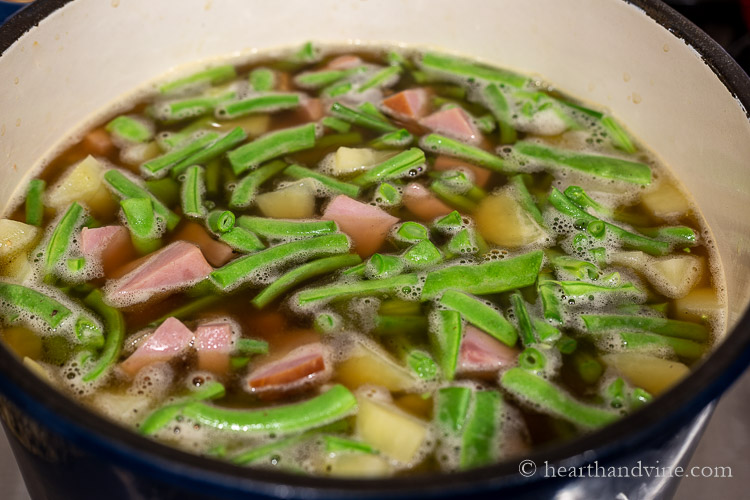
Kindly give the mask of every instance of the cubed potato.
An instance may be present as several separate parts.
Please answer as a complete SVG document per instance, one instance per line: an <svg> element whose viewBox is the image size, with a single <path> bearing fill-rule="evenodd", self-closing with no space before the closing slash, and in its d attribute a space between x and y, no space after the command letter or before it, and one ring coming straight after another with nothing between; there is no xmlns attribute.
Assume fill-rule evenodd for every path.
<svg viewBox="0 0 750 500"><path fill-rule="evenodd" d="M369 384L382 386L392 391L408 390L414 388L418 383L415 377L405 368L400 365L386 353L359 342L354 348L349 357L337 366L337 380L352 390Z"/></svg>
<svg viewBox="0 0 750 500"><path fill-rule="evenodd" d="M270 123L270 116L267 114L254 114L239 118L220 122L219 123L219 127L216 129L222 132L229 132L237 127L241 127L249 137L257 137L264 134L268 131Z"/></svg>
<svg viewBox="0 0 750 500"><path fill-rule="evenodd" d="M33 273L33 268L31 264L27 253L23 252L15 256L8 262L0 267L0 275L11 278L20 284Z"/></svg>
<svg viewBox="0 0 750 500"><path fill-rule="evenodd" d="M376 400L360 395L358 399L359 409L356 420L356 431L362 440L388 456L404 464L411 464L419 457L419 453L422 449L429 434L429 424L402 411L392 404Z"/></svg>
<svg viewBox="0 0 750 500"><path fill-rule="evenodd" d="M713 318L717 316L724 310L724 306L720 302L715 291L711 288L697 288L692 291L683 297L676 299L672 305L675 319L690 321L701 321L704 317Z"/></svg>
<svg viewBox="0 0 750 500"><path fill-rule="evenodd" d="M330 172L334 175L344 175L363 170L382 162L394 155L394 151L381 151L368 148L358 148L340 147L335 153Z"/></svg>
<svg viewBox="0 0 750 500"><path fill-rule="evenodd" d="M680 190L671 183L661 182L658 186L642 195L641 200L644 207L655 216L661 218L671 218L678 217L688 212L690 208L688 201Z"/></svg>
<svg viewBox="0 0 750 500"><path fill-rule="evenodd" d="M526 212L517 200L508 189L503 189L483 199L473 214L479 230L484 239L491 243L508 248L515 248L527 245L535 242L546 236L546 232L539 225L530 214Z"/></svg>
<svg viewBox="0 0 750 500"><path fill-rule="evenodd" d="M647 278L656 291L670 298L679 298L685 296L701 280L705 267L704 257L692 255L675 255L656 258L639 251L628 251L626 252L615 252L609 255L610 263L629 267L642 274Z"/></svg>
<svg viewBox="0 0 750 500"><path fill-rule="evenodd" d="M37 243L41 234L40 228L10 219L0 219L0 266L8 265L12 261L20 254L27 254Z"/></svg>
<svg viewBox="0 0 750 500"><path fill-rule="evenodd" d="M95 157L89 156L66 171L58 182L48 190L45 204L59 211L65 210L71 202L77 201L86 205L95 217L105 217L117 208L116 202L102 179L107 169Z"/></svg>
<svg viewBox="0 0 750 500"><path fill-rule="evenodd" d="M149 415L148 411L154 403L153 399L147 396L124 393L118 393L107 391L100 391L95 394L91 402L91 404L106 416L115 421L127 424L133 424Z"/></svg>
<svg viewBox="0 0 750 500"><path fill-rule="evenodd" d="M162 154L162 150L155 140L147 143L138 143L130 145L121 150L120 159L125 163L132 166L138 166L145 162Z"/></svg>
<svg viewBox="0 0 750 500"><path fill-rule="evenodd" d="M655 396L663 393L678 382L689 373L689 367L677 361L671 361L656 357L642 354L622 352L624 353L609 354L602 356L603 361L618 372L632 384L642 388Z"/></svg>
<svg viewBox="0 0 750 500"><path fill-rule="evenodd" d="M301 219L314 217L315 211L315 193L308 183L302 182L298 182L277 190L265 193L256 197L256 203L265 217L277 218Z"/></svg>
<svg viewBox="0 0 750 500"><path fill-rule="evenodd" d="M387 460L383 457L375 454L357 453L340 453L326 460L326 468L325 473L331 476L360 478L371 477L385 477L392 474L393 469Z"/></svg>

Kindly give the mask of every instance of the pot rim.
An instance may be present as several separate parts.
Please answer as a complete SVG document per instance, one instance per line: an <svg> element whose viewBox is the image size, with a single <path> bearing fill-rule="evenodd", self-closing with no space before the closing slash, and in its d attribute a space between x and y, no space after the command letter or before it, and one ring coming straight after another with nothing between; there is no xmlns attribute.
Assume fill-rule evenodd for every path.
<svg viewBox="0 0 750 500"><path fill-rule="evenodd" d="M380 496L384 493L395 495L446 496L457 491L477 491L501 487L508 489L524 488L538 481L564 481L536 474L526 479L518 473L521 459L552 466L577 467L595 460L606 461L624 453L635 451L649 440L664 433L671 434L721 394L744 370L750 361L750 310L746 310L734 328L708 358L712 362L704 362L675 387L640 410L602 429L562 443L534 450L531 454L484 467L450 474L426 474L406 477L354 480L292 475L280 472L241 467L183 452L143 437L86 409L49 385L30 376L18 359L4 347L0 347L0 385L14 403L51 428L79 443L109 454L112 458L155 478L168 481L168 477L209 493L251 491L275 496L338 497L356 493L358 497ZM675 36L690 44L729 91L742 105L748 118L750 107L750 78L722 47L686 18L659 0L620 0L638 8ZM0 56L19 38L55 11L74 0L38 0L13 15L0 29Z"/></svg>

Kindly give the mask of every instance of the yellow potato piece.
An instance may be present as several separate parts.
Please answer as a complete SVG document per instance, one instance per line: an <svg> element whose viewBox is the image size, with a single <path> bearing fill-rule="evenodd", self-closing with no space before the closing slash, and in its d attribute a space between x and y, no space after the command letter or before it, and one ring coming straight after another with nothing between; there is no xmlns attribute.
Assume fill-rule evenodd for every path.
<svg viewBox="0 0 750 500"><path fill-rule="evenodd" d="M270 123L270 116L267 114L259 114L255 115L251 115L231 120L221 121L216 129L222 132L229 132L237 127L241 127L249 137L256 137L266 133L268 130Z"/></svg>
<svg viewBox="0 0 750 500"><path fill-rule="evenodd" d="M125 163L129 165L137 166L162 154L162 151L157 142L153 141L146 143L138 143L130 145L123 149L120 154L120 159Z"/></svg>
<svg viewBox="0 0 750 500"><path fill-rule="evenodd" d="M0 265L7 265L16 257L22 253L28 253L37 242L41 234L40 228L10 219L0 219Z"/></svg>
<svg viewBox="0 0 750 500"><path fill-rule="evenodd" d="M676 217L685 214L690 208L688 201L680 190L671 183L662 182L654 189L642 194L641 201L644 207L655 216L662 218Z"/></svg>
<svg viewBox="0 0 750 500"><path fill-rule="evenodd" d="M11 326L13 327L4 328L1 333L2 339L13 352L21 358L29 357L27 358L37 359L41 357L43 348L41 339L36 333L29 329L21 326Z"/></svg>
<svg viewBox="0 0 750 500"><path fill-rule="evenodd" d="M148 410L153 406L154 402L151 397L126 393L117 393L109 391L98 391L91 400L92 405L106 416L119 423L132 424L142 419L148 414Z"/></svg>
<svg viewBox="0 0 750 500"><path fill-rule="evenodd" d="M617 353L602 356L603 361L617 371L632 384L642 388L655 396L664 392L678 382L689 373L689 367L679 362L665 360L654 356L632 353Z"/></svg>
<svg viewBox="0 0 750 500"><path fill-rule="evenodd" d="M409 415L391 404L363 397L358 398L359 409L356 420L356 431L362 440L393 459L406 464L412 463L417 457L428 435L428 423Z"/></svg>
<svg viewBox="0 0 750 500"><path fill-rule="evenodd" d="M256 199L257 204L264 216L274 218L300 219L313 217L315 212L315 195L313 191L307 183L299 182L277 190L259 195Z"/></svg>
<svg viewBox="0 0 750 500"><path fill-rule="evenodd" d="M676 299L672 304L675 319L690 321L699 321L705 317L714 318L724 310L724 306L720 303L715 291L711 288L698 288L683 297Z"/></svg>
<svg viewBox="0 0 750 500"><path fill-rule="evenodd" d="M77 201L86 205L95 217L106 216L116 209L117 205L105 184L103 178L106 168L92 156L88 157L69 169L62 177L48 192L46 198L46 205L53 208L59 212L66 209L72 202Z"/></svg>
<svg viewBox="0 0 750 500"><path fill-rule="evenodd" d="M14 279L16 282L21 283L33 272L33 268L30 263L27 253L23 252L14 257L6 264L0 267L0 275Z"/></svg>
<svg viewBox="0 0 750 500"><path fill-rule="evenodd" d="M362 344L357 344L349 358L337 365L337 380L350 389L354 390L364 385L381 385L391 391L400 391L412 389L418 383L410 372L395 362L387 353L378 351Z"/></svg>
<svg viewBox="0 0 750 500"><path fill-rule="evenodd" d="M644 275L658 292L670 298L677 298L685 296L700 280L703 275L705 264L704 257L693 255L681 255L667 256L658 258L647 255L640 251L628 251L626 252L617 252L610 254L610 263L629 267Z"/></svg>
<svg viewBox="0 0 750 500"><path fill-rule="evenodd" d="M338 454L327 460L326 466L326 474L338 477L383 477L391 475L393 470L387 460L378 455L352 452Z"/></svg>
<svg viewBox="0 0 750 500"><path fill-rule="evenodd" d="M393 151L380 151L368 148L355 148L341 147L335 152L332 168L332 175L343 175L367 169L367 168L382 162L394 155Z"/></svg>
<svg viewBox="0 0 750 500"><path fill-rule="evenodd" d="M483 199L473 214L479 231L486 241L507 248L514 248L524 246L535 242L546 235L545 231L535 221L522 207L508 189L504 189Z"/></svg>

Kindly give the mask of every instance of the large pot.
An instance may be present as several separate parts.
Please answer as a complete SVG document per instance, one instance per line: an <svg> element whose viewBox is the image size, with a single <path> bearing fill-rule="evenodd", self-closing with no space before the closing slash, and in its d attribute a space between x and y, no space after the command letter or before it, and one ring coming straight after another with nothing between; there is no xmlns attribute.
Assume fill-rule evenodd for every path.
<svg viewBox="0 0 750 500"><path fill-rule="evenodd" d="M725 52L697 28L658 1L644 0L377 0L276 0L176 0L172 2L148 0L38 0L0 29L0 155L3 181L0 185L0 199L9 203L41 160L123 96L170 69L223 56L238 56L260 49L298 44L308 40L351 43L390 42L432 47L473 56L498 65L543 76L565 92L606 106L675 170L702 209L710 226L726 272L730 332L713 354L684 381L644 409L607 428L528 456L539 466L535 474L515 461L452 475L357 481L339 481L244 469L182 453L139 437L85 410L30 375L10 353L0 346L0 413L29 490L34 498L77 498L336 497L486 495L544 496L564 492L572 498L625 494L668 493L664 485L637 479L620 482L548 477L552 467L651 465L668 450L684 458L688 453L681 441L691 437L687 425L739 375L750 359L750 315L746 312L750 295L750 247L746 243L750 222L745 210L750 203L750 123L745 109L750 109L750 80Z"/></svg>

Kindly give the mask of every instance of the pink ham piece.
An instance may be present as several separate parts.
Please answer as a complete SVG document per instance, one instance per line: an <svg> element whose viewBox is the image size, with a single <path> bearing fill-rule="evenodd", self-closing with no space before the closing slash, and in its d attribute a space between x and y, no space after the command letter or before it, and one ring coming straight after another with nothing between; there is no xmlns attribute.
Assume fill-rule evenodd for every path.
<svg viewBox="0 0 750 500"><path fill-rule="evenodd" d="M326 69L335 70L341 70L350 69L362 65L363 63L362 59L357 56L351 55L343 55L334 58L326 65Z"/></svg>
<svg viewBox="0 0 750 500"><path fill-rule="evenodd" d="M516 364L519 351L513 348L509 347L480 330L472 326L467 326L460 347L457 370L457 374L471 376L487 376L492 377L502 368L506 368Z"/></svg>
<svg viewBox="0 0 750 500"><path fill-rule="evenodd" d="M304 98L300 100L299 108L296 111L296 116L305 121L319 121L325 114L325 112L321 100L317 98Z"/></svg>
<svg viewBox="0 0 750 500"><path fill-rule="evenodd" d="M152 298L164 296L191 285L199 281L209 275L213 269L207 262L198 246L184 241L178 241L148 256L145 261L134 270L118 280L107 284L105 298L110 304L118 306L130 306L145 302Z"/></svg>
<svg viewBox="0 0 750 500"><path fill-rule="evenodd" d="M331 368L328 360L329 354L327 348L318 342L314 342L294 349L280 359L264 364L253 371L246 379L247 389L251 392L269 392L278 393L298 389L314 383L323 383L331 376Z"/></svg>
<svg viewBox="0 0 750 500"><path fill-rule="evenodd" d="M224 321L201 324L196 328L194 345L197 352L198 360L198 369L212 372L218 374L225 374L229 371L230 365L230 355L234 348L235 338L233 328L231 323Z"/></svg>
<svg viewBox="0 0 750 500"><path fill-rule="evenodd" d="M355 200L345 195L339 195L327 206L321 219L335 221L341 231L345 233L353 240L357 253L363 258L372 255L382 246L392 226L400 220L396 217L392 216L381 209Z"/></svg>
<svg viewBox="0 0 750 500"><path fill-rule="evenodd" d="M431 221L438 217L446 215L453 211L451 207L445 204L426 188L420 184L416 183L410 183L405 189L402 197L405 207L416 216L424 221Z"/></svg>
<svg viewBox="0 0 750 500"><path fill-rule="evenodd" d="M231 247L223 243L212 238L211 236L202 225L192 221L188 221L180 225L180 228L174 236L174 240L182 240L197 244L208 262L215 267L221 267L234 257L234 252Z"/></svg>
<svg viewBox="0 0 750 500"><path fill-rule="evenodd" d="M133 257L134 253L128 230L122 226L113 225L96 228L83 228L81 234L81 252L88 259L100 262L102 266L104 274L107 275L115 268L121 265Z"/></svg>
<svg viewBox="0 0 750 500"><path fill-rule="evenodd" d="M402 91L386 98L381 103L384 111L398 118L409 120L417 120L425 116L429 111L429 100L430 94L427 89L419 88L415 88Z"/></svg>
<svg viewBox="0 0 750 500"><path fill-rule="evenodd" d="M120 364L121 370L132 378L144 367L152 364L169 361L183 354L189 347L193 339L193 332L175 318L171 317L165 321L152 333L148 339L139 346L133 354Z"/></svg>
<svg viewBox="0 0 750 500"><path fill-rule="evenodd" d="M114 148L114 145L109 133L103 128L97 128L86 134L82 142L83 147L86 149L87 153L97 156L105 156L112 152Z"/></svg>
<svg viewBox="0 0 750 500"><path fill-rule="evenodd" d="M454 170L462 168L466 169L472 172L474 177L474 183L480 187L484 187L490 179L491 174L490 170L484 168L464 161L459 159L443 155L441 155L436 158L433 168L437 171Z"/></svg>
<svg viewBox="0 0 750 500"><path fill-rule="evenodd" d="M459 107L454 107L435 112L419 121L421 125L437 133L445 135L467 143L478 144L482 141L483 137L466 112Z"/></svg>

